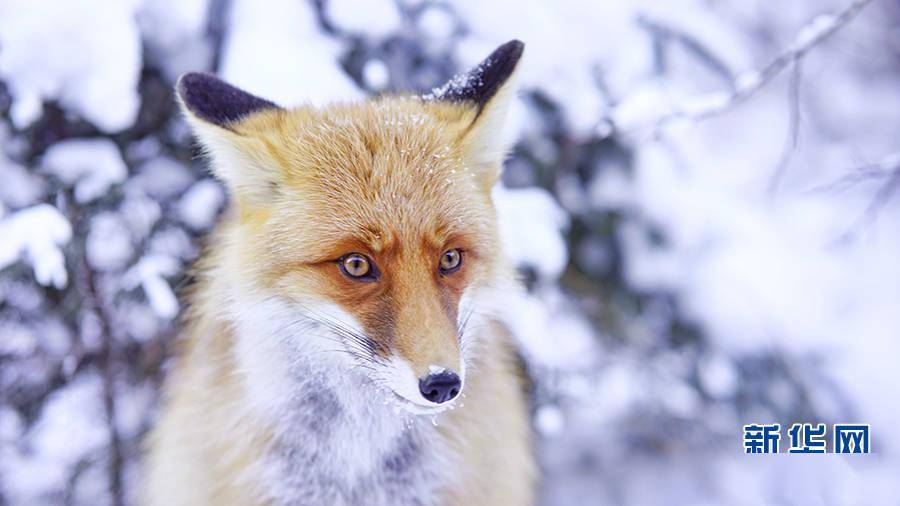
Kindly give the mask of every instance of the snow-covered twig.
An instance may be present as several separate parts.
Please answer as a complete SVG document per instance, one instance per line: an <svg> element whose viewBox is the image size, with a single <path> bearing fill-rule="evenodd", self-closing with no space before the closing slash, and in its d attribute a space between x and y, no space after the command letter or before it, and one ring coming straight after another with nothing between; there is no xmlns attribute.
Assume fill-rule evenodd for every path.
<svg viewBox="0 0 900 506"><path fill-rule="evenodd" d="M802 59L807 53L826 40L852 21L872 0L855 0L839 13L819 15L800 30L791 44L761 69L744 72L738 75L731 90L716 93L710 96L703 96L689 102L659 119L655 125L658 132L672 121L686 119L696 121L720 114L739 104L753 95L765 86L788 67Z"/></svg>

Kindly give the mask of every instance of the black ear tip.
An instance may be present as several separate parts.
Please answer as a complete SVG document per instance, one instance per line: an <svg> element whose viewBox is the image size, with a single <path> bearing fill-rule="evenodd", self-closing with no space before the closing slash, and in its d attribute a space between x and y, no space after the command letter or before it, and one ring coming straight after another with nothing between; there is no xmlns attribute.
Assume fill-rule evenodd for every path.
<svg viewBox="0 0 900 506"><path fill-rule="evenodd" d="M178 80L176 84L176 87L180 93L188 87L193 86L205 80L219 80L214 76L208 73L196 72L189 72L182 75Z"/></svg>
<svg viewBox="0 0 900 506"><path fill-rule="evenodd" d="M513 39L501 45L493 52L489 58L495 58L502 61L509 61L513 65L515 65L521 57L524 51L525 44L521 41L517 39Z"/></svg>
<svg viewBox="0 0 900 506"><path fill-rule="evenodd" d="M425 100L436 100L456 102L467 102L475 105L480 111L512 75L524 51L524 43L517 39L513 39L499 46L486 58L478 65L466 72L455 76L443 86L434 89L429 93L422 96Z"/></svg>
<svg viewBox="0 0 900 506"><path fill-rule="evenodd" d="M469 99L474 101L479 107L483 107L496 93L503 84L508 80L515 70L524 50L524 43L517 39L513 39L497 47L475 70L478 74L478 80L480 84L473 95Z"/></svg>
<svg viewBox="0 0 900 506"><path fill-rule="evenodd" d="M176 91L184 105L192 113L201 119L220 126L225 127L255 112L265 109L278 108L276 104L251 94L231 85L211 74L194 72L190 72L181 76L176 84Z"/></svg>
<svg viewBox="0 0 900 506"><path fill-rule="evenodd" d="M489 74L489 78L499 80L501 85L512 73L515 69L524 51L524 43L517 39L513 39L501 45L490 54L484 62L485 67L485 73Z"/></svg>
<svg viewBox="0 0 900 506"><path fill-rule="evenodd" d="M201 86L204 80L215 79L215 77L208 74L193 72L183 74L177 81L175 88L177 93L186 106L191 95L191 91L196 89Z"/></svg>

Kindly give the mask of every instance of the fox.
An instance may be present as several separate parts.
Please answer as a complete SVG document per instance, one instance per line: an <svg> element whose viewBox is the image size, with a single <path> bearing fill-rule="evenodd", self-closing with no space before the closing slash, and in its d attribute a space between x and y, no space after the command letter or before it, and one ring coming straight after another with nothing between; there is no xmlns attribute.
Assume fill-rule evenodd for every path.
<svg viewBox="0 0 900 506"><path fill-rule="evenodd" d="M194 267L173 365L164 384L161 413L147 436L138 503L146 506L213 505L534 505L538 476L528 404L527 377L513 338L501 314L504 295L518 289L515 269L502 250L492 193L509 147L503 129L524 44L516 39L499 46L484 61L427 94L387 94L360 102L286 108L204 73L186 73L176 84L176 98L215 176L226 186L230 201Z"/></svg>

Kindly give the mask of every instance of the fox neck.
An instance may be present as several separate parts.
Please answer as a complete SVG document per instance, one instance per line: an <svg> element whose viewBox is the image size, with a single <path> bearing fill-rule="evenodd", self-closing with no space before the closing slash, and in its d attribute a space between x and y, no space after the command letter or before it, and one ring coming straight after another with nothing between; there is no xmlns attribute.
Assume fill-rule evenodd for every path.
<svg viewBox="0 0 900 506"><path fill-rule="evenodd" d="M310 361L302 360L290 365L293 392L281 415L272 423L276 427L273 445L263 461L263 481L270 499L277 504L303 504L315 497L311 504L388 504L407 503L402 498L408 494L409 499L433 497L444 477L438 470L450 468L440 464L440 459L450 458L431 422L404 413L381 400L371 398L372 387L354 374L341 374Z"/></svg>
<svg viewBox="0 0 900 506"><path fill-rule="evenodd" d="M446 470L456 468L446 462L454 458L433 424L440 423L440 414L433 418L412 415L399 408L385 392L376 387L354 364L347 354L336 351L337 344L322 338L323 329L298 324L297 313L287 302L275 298L227 290L228 295L220 307L233 331L233 364L244 386L245 404L253 419L262 420L271 436L271 446L256 468L261 477L265 493L273 503L356 504L395 504L398 498L408 494L411 499L432 497L447 481Z"/></svg>

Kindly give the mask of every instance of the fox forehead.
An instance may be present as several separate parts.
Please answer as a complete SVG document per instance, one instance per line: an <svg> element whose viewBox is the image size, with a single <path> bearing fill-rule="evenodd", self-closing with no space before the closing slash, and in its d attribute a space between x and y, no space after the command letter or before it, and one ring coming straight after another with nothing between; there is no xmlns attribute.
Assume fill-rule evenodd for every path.
<svg viewBox="0 0 900 506"><path fill-rule="evenodd" d="M316 240L316 248L300 248L309 256L333 254L328 250L346 248L354 242L376 252L402 245L420 244L437 248L455 238L489 233L492 214L489 183L480 179L480 171L471 170L464 147L459 141L462 134L459 117L469 112L450 106L396 98L349 106L336 106L321 110L298 108L276 117L260 113L237 127L245 135L259 140L248 149L264 150L256 155L278 165L279 177L275 183L281 198L274 199L268 221L276 233L294 235L293 241Z"/></svg>

